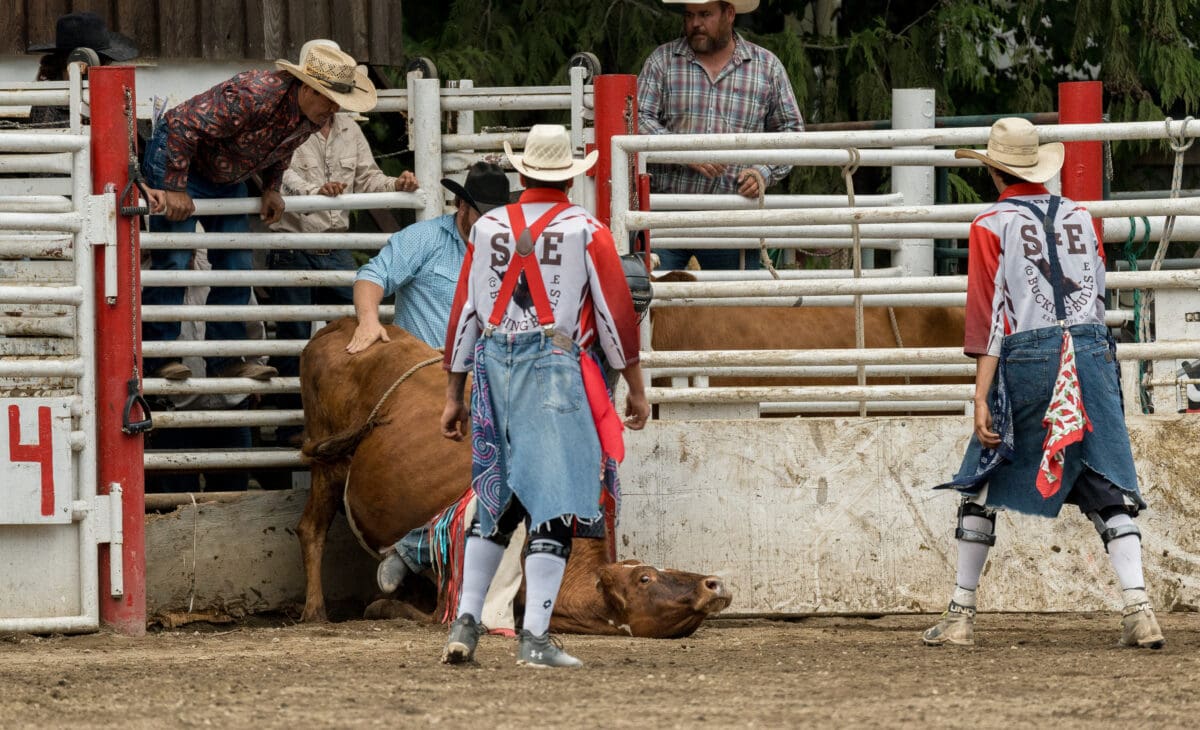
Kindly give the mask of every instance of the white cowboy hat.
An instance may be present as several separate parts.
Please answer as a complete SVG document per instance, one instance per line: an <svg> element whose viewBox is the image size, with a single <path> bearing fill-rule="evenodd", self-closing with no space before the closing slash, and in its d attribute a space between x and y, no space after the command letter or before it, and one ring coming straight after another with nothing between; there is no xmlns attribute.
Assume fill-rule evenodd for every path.
<svg viewBox="0 0 1200 730"><path fill-rule="evenodd" d="M377 94L374 86L365 73L359 70L353 57L341 51L333 41L318 39L304 44L298 65L283 59L275 61L278 68L289 72L305 84L333 101L344 109L354 112L365 112L374 108L377 102Z"/></svg>
<svg viewBox="0 0 1200 730"><path fill-rule="evenodd" d="M594 150L581 160L573 158L569 133L563 125L541 124L532 126L527 138L523 155L516 155L506 140L504 144L505 152L514 169L526 177L535 180L552 182L570 179L590 169L598 159L599 152Z"/></svg>
<svg viewBox="0 0 1200 730"><path fill-rule="evenodd" d="M969 149L957 149L954 157L962 159L975 159L989 166L1030 182L1043 183L1053 177L1062 168L1064 157L1064 147L1062 143L1051 143L1040 145L1037 130L1027 119L1011 117L997 120L991 127L986 152Z"/></svg>
<svg viewBox="0 0 1200 730"><path fill-rule="evenodd" d="M733 6L736 14L750 13L759 6L759 0L723 0ZM699 5L706 4L714 0L663 0L664 4L676 4Z"/></svg>

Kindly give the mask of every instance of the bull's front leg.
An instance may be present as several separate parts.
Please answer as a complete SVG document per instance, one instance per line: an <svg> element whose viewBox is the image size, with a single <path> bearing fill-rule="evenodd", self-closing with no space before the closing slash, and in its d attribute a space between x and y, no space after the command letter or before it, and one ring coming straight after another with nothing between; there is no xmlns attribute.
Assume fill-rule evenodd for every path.
<svg viewBox="0 0 1200 730"><path fill-rule="evenodd" d="M323 622L327 620L324 602L321 574L322 560L326 537L337 508L338 492L333 488L336 483L329 469L314 464L311 471L311 490L297 529L297 535L300 543L306 579L306 600L301 620L305 622Z"/></svg>

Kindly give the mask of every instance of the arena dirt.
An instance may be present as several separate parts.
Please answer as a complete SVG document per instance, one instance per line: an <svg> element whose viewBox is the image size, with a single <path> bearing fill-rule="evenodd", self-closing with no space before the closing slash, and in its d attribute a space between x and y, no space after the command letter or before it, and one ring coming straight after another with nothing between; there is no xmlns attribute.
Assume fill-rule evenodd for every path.
<svg viewBox="0 0 1200 730"><path fill-rule="evenodd" d="M540 671L515 666L514 640L487 636L480 645L478 666L446 667L437 662L445 630L406 621L358 621L321 625L190 627L134 639L107 634L71 637L0 636L0 723L5 727L414 727L432 725L459 727L868 727L1195 727L1200 707L1200 614L1171 614L1161 617L1169 646L1160 652L1124 650L1115 647L1117 619L1110 615L983 615L977 621L978 646L968 650L922 648L917 637L931 617L817 618L791 622L734 619L709 622L690 638L672 641L566 636L566 646L588 664L582 671Z"/></svg>

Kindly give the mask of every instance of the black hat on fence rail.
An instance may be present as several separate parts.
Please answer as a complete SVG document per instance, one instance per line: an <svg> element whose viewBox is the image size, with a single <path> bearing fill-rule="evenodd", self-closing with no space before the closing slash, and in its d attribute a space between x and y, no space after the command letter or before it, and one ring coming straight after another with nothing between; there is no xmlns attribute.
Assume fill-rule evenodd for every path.
<svg viewBox="0 0 1200 730"><path fill-rule="evenodd" d="M90 48L100 55L117 62L131 60L139 54L137 44L130 38L122 34L109 30L105 21L101 16L91 12L78 12L61 16L57 19L54 43L30 45L27 49L28 53L69 52L79 48Z"/></svg>

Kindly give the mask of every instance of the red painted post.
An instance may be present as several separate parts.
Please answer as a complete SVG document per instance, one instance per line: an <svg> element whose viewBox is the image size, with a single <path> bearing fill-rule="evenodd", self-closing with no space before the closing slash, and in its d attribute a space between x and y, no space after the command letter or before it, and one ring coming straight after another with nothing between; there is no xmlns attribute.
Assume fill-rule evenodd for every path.
<svg viewBox="0 0 1200 730"><path fill-rule="evenodd" d="M638 209L642 211L650 211L650 186L651 176L647 173L638 173L636 187L638 199ZM652 250L651 243L651 235L648 229L642 231L643 239L643 246L642 251L645 265L648 271L652 270L651 259Z"/></svg>
<svg viewBox="0 0 1200 730"><path fill-rule="evenodd" d="M123 555L110 555L108 545L100 546L100 621L106 626L124 634L139 636L146 632L143 437L122 432L122 420L135 361L141 368L140 307L139 241L136 217L117 216L117 288L115 302L109 304L104 291L105 249L97 246L96 257L97 366L98 492L108 494L110 483L120 483L123 491ZM91 151L94 193L102 193L111 184L119 195L128 181L129 125L126 116L126 94L135 101L134 68L125 66L89 68L91 115ZM109 565L112 559L123 560L123 597L111 597ZM136 421L147 416L134 407L131 417Z"/></svg>
<svg viewBox="0 0 1200 730"><path fill-rule="evenodd" d="M595 140L599 155L595 168L597 217L608 226L611 218L612 162L611 137L637 133L637 79L636 75L612 74L596 76L594 80ZM629 175L628 170L618 173ZM618 242L618 247L622 246L624 242ZM631 164L636 159L631 156Z"/></svg>
<svg viewBox="0 0 1200 730"><path fill-rule="evenodd" d="M1096 141L1065 143L1065 157L1061 175L1062 195L1077 201L1101 200L1103 196L1103 143ZM1084 124L1101 123L1103 119L1103 83L1099 81L1059 83L1059 124ZM1102 219L1095 218L1094 224L1098 238L1103 241Z"/></svg>
<svg viewBox="0 0 1200 730"><path fill-rule="evenodd" d="M596 186L596 217L607 226L611 221L612 163L611 137L637 133L637 79L635 75L614 74L596 76L593 82L595 116L594 125L595 143L599 153L597 164L593 167ZM610 561L616 559L616 505L606 497L604 507ZM636 179L631 179L631 190L635 190ZM617 171L617 174L630 175L630 171ZM619 251L625 242L617 242Z"/></svg>

